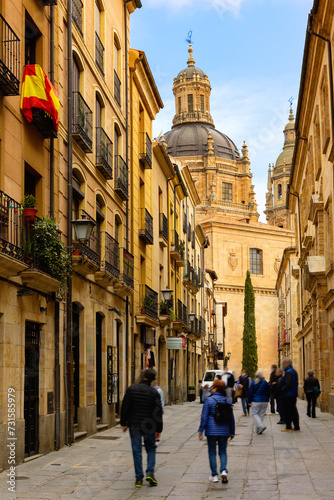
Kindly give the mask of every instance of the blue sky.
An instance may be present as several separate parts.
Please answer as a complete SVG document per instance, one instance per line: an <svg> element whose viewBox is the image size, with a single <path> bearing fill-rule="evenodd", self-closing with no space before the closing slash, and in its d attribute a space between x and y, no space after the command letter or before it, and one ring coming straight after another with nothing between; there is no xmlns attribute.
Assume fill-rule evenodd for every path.
<svg viewBox="0 0 334 500"><path fill-rule="evenodd" d="M131 47L145 51L164 104L153 125L153 137L170 129L174 112L173 79L181 69L185 68L188 56L187 31L192 30L195 65L207 73L212 87L211 102L211 112L216 128L230 137L240 150L244 139L248 145L257 201L261 215L260 220L265 221L265 216L261 213L264 209L267 180L268 164L275 162L283 146L283 129L288 120L289 107L288 98L295 97L293 109L296 110L308 14L312 8L313 0L142 0L143 7L131 15Z"/></svg>

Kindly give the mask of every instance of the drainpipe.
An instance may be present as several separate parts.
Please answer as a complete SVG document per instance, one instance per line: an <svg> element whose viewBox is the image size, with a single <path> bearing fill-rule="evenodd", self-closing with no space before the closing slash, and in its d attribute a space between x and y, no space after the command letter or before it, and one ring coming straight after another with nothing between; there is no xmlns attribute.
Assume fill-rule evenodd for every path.
<svg viewBox="0 0 334 500"><path fill-rule="evenodd" d="M55 298L55 294L51 294L55 305L54 318L55 346L55 391L55 450L59 450L60 446L60 375L59 352L59 303ZM54 218L54 139L52 136L50 139L50 218ZM54 5L50 5L50 70L49 74L51 83L54 84Z"/></svg>
<svg viewBox="0 0 334 500"><path fill-rule="evenodd" d="M299 195L290 191L290 184L288 187L288 193L297 198L298 214L298 218L299 240L299 258L301 259L302 250L301 233L300 207L300 202ZM299 270L300 280L300 299L301 317L301 321L302 331L304 330L303 305L303 277L302 268L301 265ZM305 377L305 339L303 334L302 339L302 343L303 363L303 380Z"/></svg>
<svg viewBox="0 0 334 500"><path fill-rule="evenodd" d="M72 102L73 93L72 56L72 0L68 0L68 45L67 49L68 67L68 197L67 214L68 218L67 223L67 242L68 250L71 255L72 243L72 223L71 225L72 213L72 131L73 125ZM73 390L72 373L72 277L70 273L67 280L66 318L66 385L65 390L66 396L66 411L65 444L71 444L73 440L72 409L72 394Z"/></svg>

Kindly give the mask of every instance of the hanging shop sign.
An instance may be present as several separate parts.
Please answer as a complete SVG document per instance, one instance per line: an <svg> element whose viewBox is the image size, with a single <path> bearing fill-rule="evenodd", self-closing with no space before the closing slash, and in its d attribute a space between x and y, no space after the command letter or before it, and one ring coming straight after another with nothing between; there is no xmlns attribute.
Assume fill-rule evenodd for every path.
<svg viewBox="0 0 334 500"><path fill-rule="evenodd" d="M182 343L183 341L181 337L167 337L167 349L182 349Z"/></svg>

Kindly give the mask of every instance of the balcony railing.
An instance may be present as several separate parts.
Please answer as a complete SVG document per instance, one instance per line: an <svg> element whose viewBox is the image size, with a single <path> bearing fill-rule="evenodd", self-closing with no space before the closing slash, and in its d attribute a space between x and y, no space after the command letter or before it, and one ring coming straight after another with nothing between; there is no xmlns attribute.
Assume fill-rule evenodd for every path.
<svg viewBox="0 0 334 500"><path fill-rule="evenodd" d="M199 337L201 336L200 327L200 323L199 319L195 317L191 324L191 333L197 337Z"/></svg>
<svg viewBox="0 0 334 500"><path fill-rule="evenodd" d="M174 303L173 298L168 301L162 301L160 305L159 315L170 315L171 311L172 313L174 309L173 301Z"/></svg>
<svg viewBox="0 0 334 500"><path fill-rule="evenodd" d="M87 104L80 93L81 92L75 91L73 94L73 137L83 150L87 153L92 153L92 120L93 116L92 111Z"/></svg>
<svg viewBox="0 0 334 500"><path fill-rule="evenodd" d="M98 34L98 33L95 32L95 60L96 64L100 71L103 76L104 76L104 50L105 50L103 45Z"/></svg>
<svg viewBox="0 0 334 500"><path fill-rule="evenodd" d="M132 288L134 287L134 256L128 252L124 247L123 250L123 273L122 277L126 285Z"/></svg>
<svg viewBox="0 0 334 500"><path fill-rule="evenodd" d="M114 95L115 99L119 106L121 106L121 82L115 69L114 71Z"/></svg>
<svg viewBox="0 0 334 500"><path fill-rule="evenodd" d="M171 246L172 250L174 247L176 251L179 251L179 236L177 231L176 230L172 230L172 239Z"/></svg>
<svg viewBox="0 0 334 500"><path fill-rule="evenodd" d="M152 142L147 133L142 132L141 135L141 142L139 158L140 162L144 167L145 168L151 169L152 167Z"/></svg>
<svg viewBox="0 0 334 500"><path fill-rule="evenodd" d="M80 0L72 0L72 18L79 31L82 36L83 34L82 26L82 22L83 14L82 16L83 6L83 2Z"/></svg>
<svg viewBox="0 0 334 500"><path fill-rule="evenodd" d="M167 218L164 213L160 213L159 216L159 237L160 237L164 238L167 243L168 240L168 222Z"/></svg>
<svg viewBox="0 0 334 500"><path fill-rule="evenodd" d="M178 232L174 230L173 229L172 234L171 248L170 255L174 261L175 260L177 265L180 267L184 267L184 259L185 245L184 241L180 241L179 238Z"/></svg>
<svg viewBox="0 0 334 500"><path fill-rule="evenodd" d="M187 220L187 215L185 212L183 215L183 232L186 233L187 233L187 229L188 225Z"/></svg>
<svg viewBox="0 0 334 500"><path fill-rule="evenodd" d="M23 262L24 258L23 242L22 235L23 223L21 211L21 205L2 191L0 191L0 253L14 258Z"/></svg>
<svg viewBox="0 0 334 500"><path fill-rule="evenodd" d="M206 323L204 318L202 317L200 317L199 323L199 327L201 334L205 334L206 332Z"/></svg>
<svg viewBox="0 0 334 500"><path fill-rule="evenodd" d="M104 234L105 242L104 253L104 257L102 263L102 265L106 271L110 273L114 276L118 278L120 273L120 252L118 243L109 233L105 232Z"/></svg>
<svg viewBox="0 0 334 500"><path fill-rule="evenodd" d="M195 249L195 243L196 241L195 236L195 232L193 229L192 236L192 248Z"/></svg>
<svg viewBox="0 0 334 500"><path fill-rule="evenodd" d="M140 220L139 237L147 244L153 244L153 218L150 214L146 208L141 208L140 211Z"/></svg>
<svg viewBox="0 0 334 500"><path fill-rule="evenodd" d="M111 140L106 133L102 127L96 127L96 167L100 172L106 180L112 179L112 173L113 151L113 144Z"/></svg>
<svg viewBox="0 0 334 500"><path fill-rule="evenodd" d="M128 199L128 170L127 165L123 158L119 155L115 157L115 191L118 195L123 201Z"/></svg>
<svg viewBox="0 0 334 500"><path fill-rule="evenodd" d="M188 231L187 233L189 243L191 240L191 224L189 221L188 227Z"/></svg>
<svg viewBox="0 0 334 500"><path fill-rule="evenodd" d="M20 62L20 40L0 13L0 89L4 95L19 95Z"/></svg>
<svg viewBox="0 0 334 500"><path fill-rule="evenodd" d="M85 256L94 262L99 266L100 265L101 243L100 233L95 234L95 229L93 229L90 238L87 243L83 243L75 241L73 245L74 249L74 253L79 253L79 255ZM95 223L95 221L86 211L81 209L73 210L73 220L83 219L88 219Z"/></svg>
<svg viewBox="0 0 334 500"><path fill-rule="evenodd" d="M155 319L158 319L158 293L153 290L148 286L143 283L140 287L140 303L143 310L145 314Z"/></svg>

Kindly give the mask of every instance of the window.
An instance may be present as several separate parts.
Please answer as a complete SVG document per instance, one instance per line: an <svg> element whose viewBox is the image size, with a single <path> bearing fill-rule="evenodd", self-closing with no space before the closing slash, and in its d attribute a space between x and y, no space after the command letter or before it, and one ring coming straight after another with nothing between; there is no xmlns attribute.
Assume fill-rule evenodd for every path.
<svg viewBox="0 0 334 500"><path fill-rule="evenodd" d="M232 202L233 198L232 193L232 184L223 182L222 185L222 198L224 201L228 201Z"/></svg>
<svg viewBox="0 0 334 500"><path fill-rule="evenodd" d="M95 61L99 69L103 76L104 76L104 47L101 38L102 38L101 33L101 14L100 7L97 1L95 3Z"/></svg>
<svg viewBox="0 0 334 500"><path fill-rule="evenodd" d="M201 113L204 113L205 112L204 101L204 95L200 95L200 107Z"/></svg>
<svg viewBox="0 0 334 500"><path fill-rule="evenodd" d="M278 199L281 200L282 198L282 186L280 183L278 186Z"/></svg>
<svg viewBox="0 0 334 500"><path fill-rule="evenodd" d="M259 275L263 274L262 267L262 250L254 248L250 248L250 273L253 274Z"/></svg>
<svg viewBox="0 0 334 500"><path fill-rule="evenodd" d="M193 94L188 94L188 113L193 113Z"/></svg>
<svg viewBox="0 0 334 500"><path fill-rule="evenodd" d="M41 34L37 27L29 15L26 12L25 21L25 65L37 64L36 57L36 48L37 42Z"/></svg>
<svg viewBox="0 0 334 500"><path fill-rule="evenodd" d="M180 115L181 111L181 97L178 97L178 112Z"/></svg>

